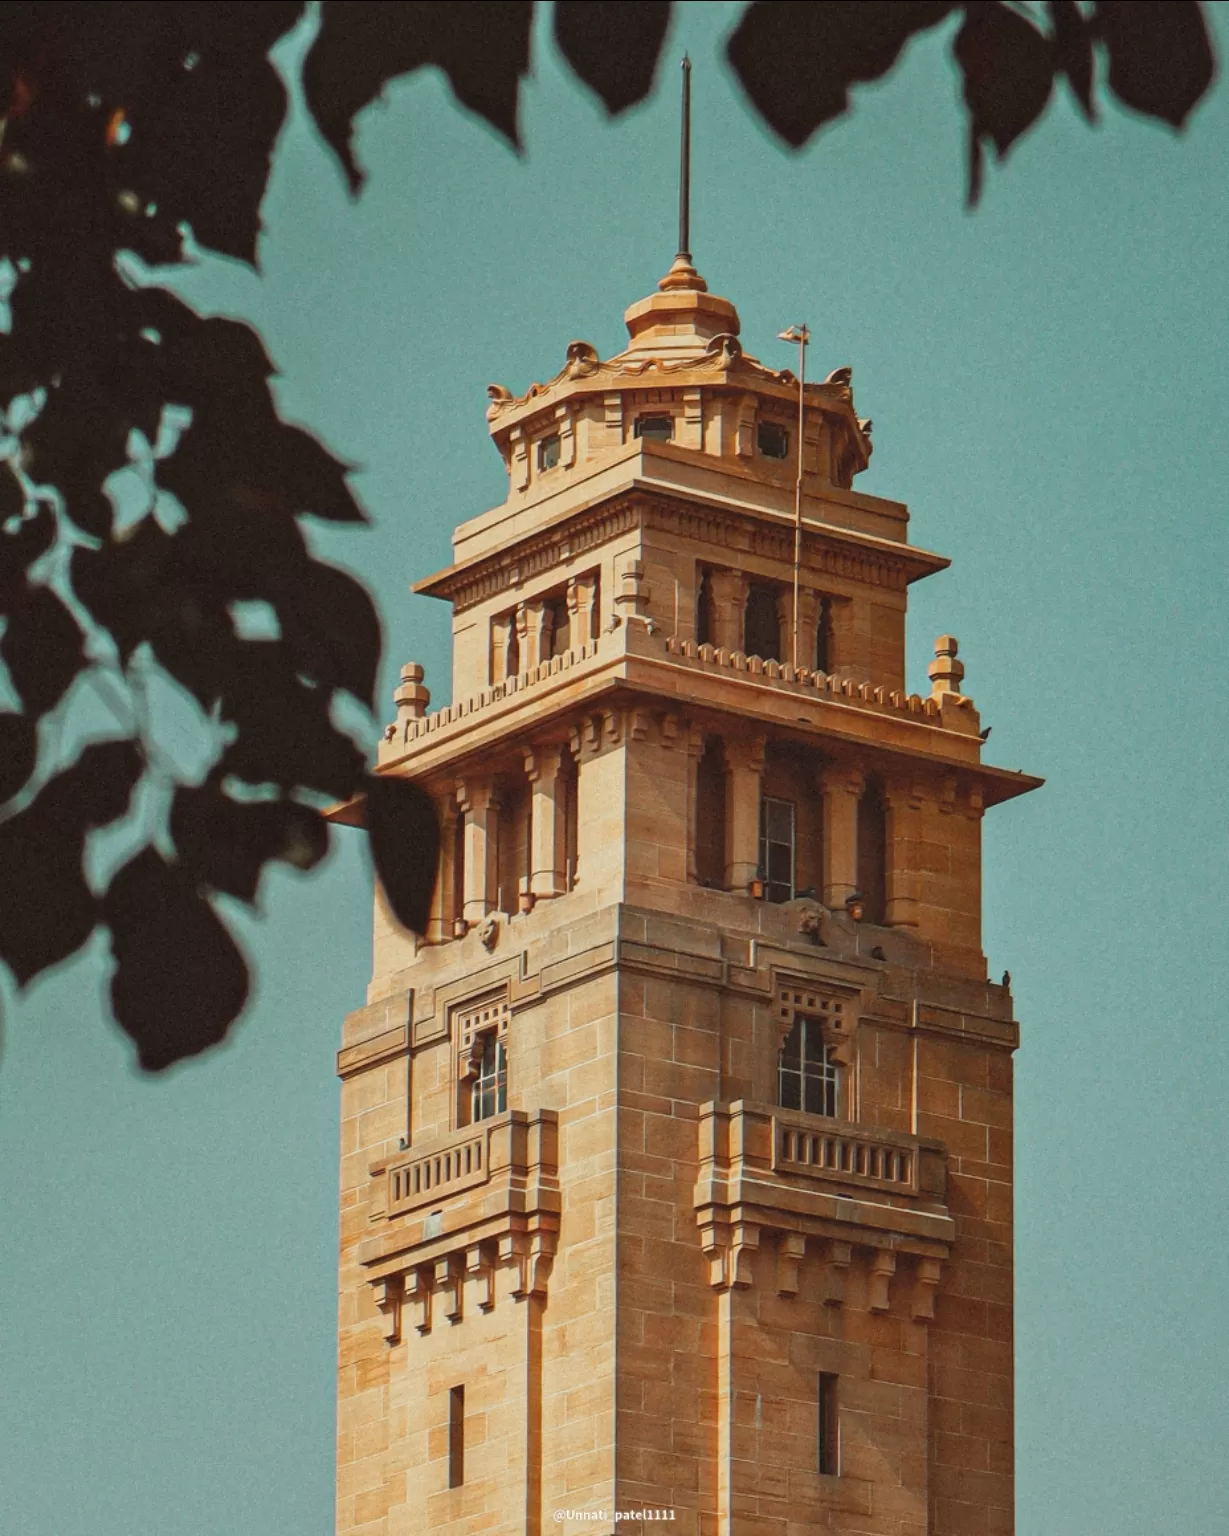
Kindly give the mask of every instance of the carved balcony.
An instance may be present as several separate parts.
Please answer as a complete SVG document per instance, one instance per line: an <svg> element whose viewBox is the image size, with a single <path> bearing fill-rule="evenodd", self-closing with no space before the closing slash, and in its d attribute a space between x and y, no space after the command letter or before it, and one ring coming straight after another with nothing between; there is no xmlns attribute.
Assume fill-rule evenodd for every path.
<svg viewBox="0 0 1229 1536"><path fill-rule="evenodd" d="M913 1256L922 1299L914 1304L914 1316L926 1317L941 1263L949 1255L955 1228L946 1206L946 1152L940 1142L783 1108L742 1101L701 1105L699 1117L699 1175L695 1189L696 1218L715 1287L750 1284L750 1257L766 1234L776 1235L782 1294L794 1289L790 1279L809 1241L823 1248L831 1271L845 1271L856 1249L869 1254L873 1274L883 1282L871 1294L884 1296L898 1253ZM835 1275L829 1300L840 1300L840 1275Z"/></svg>
<svg viewBox="0 0 1229 1536"><path fill-rule="evenodd" d="M425 1334L441 1306L450 1321L460 1320L468 1284L473 1302L484 1311L495 1305L498 1275L509 1271L507 1289L516 1299L543 1292L557 1243L560 1203L557 1175L557 1113L544 1109L531 1114L516 1109L398 1153L371 1165L373 1184L369 1214L373 1232L359 1247L358 1259L368 1270L390 1343L400 1340L402 1308L417 1302L416 1327Z"/></svg>

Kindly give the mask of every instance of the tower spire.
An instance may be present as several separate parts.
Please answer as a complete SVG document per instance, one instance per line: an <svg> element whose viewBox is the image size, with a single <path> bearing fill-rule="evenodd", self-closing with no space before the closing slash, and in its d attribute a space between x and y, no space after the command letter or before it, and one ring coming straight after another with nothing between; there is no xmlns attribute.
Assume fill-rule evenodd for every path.
<svg viewBox="0 0 1229 1536"><path fill-rule="evenodd" d="M681 258L691 265L690 238L690 88L691 66L689 56L685 53L682 62L680 160L679 189L679 242L675 260Z"/></svg>

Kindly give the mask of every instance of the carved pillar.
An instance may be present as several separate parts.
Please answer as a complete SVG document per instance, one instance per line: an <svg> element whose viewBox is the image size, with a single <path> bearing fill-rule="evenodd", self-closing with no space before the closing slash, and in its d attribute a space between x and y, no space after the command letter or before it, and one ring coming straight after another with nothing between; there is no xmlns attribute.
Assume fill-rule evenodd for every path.
<svg viewBox="0 0 1229 1536"><path fill-rule="evenodd" d="M686 877L689 884L698 884L697 846L700 830L697 813L698 797L698 774L699 764L705 749L705 737L701 727L689 722L683 735L683 745L686 752L686 814L687 818L686 859Z"/></svg>
<svg viewBox="0 0 1229 1536"><path fill-rule="evenodd" d="M859 645L855 622L855 603L849 599L832 599L829 608L829 672L845 678L850 677L860 680L867 680L868 674L858 664Z"/></svg>
<svg viewBox="0 0 1229 1536"><path fill-rule="evenodd" d="M536 899L555 897L566 891L567 828L566 783L562 771L566 746L555 744L525 749L526 774L531 786L530 891Z"/></svg>
<svg viewBox="0 0 1229 1536"><path fill-rule="evenodd" d="M873 1312L886 1312L890 1309L889 1296L890 1281L896 1270L896 1252L889 1249L876 1249L872 1256L869 1284L869 1309Z"/></svg>
<svg viewBox="0 0 1229 1536"><path fill-rule="evenodd" d="M941 1259L922 1257L917 1260L913 1296L911 1304L911 1317L916 1321L930 1321L934 1319L935 1299L941 1275Z"/></svg>
<svg viewBox="0 0 1229 1536"><path fill-rule="evenodd" d="M779 1235L777 1254L777 1293L785 1297L795 1295L799 1288L800 1268L805 1255L806 1239L803 1233L786 1232Z"/></svg>
<svg viewBox="0 0 1229 1536"><path fill-rule="evenodd" d="M522 427L516 425L509 434L509 471L512 488L518 491L523 491L528 487L530 475L530 460L529 447Z"/></svg>
<svg viewBox="0 0 1229 1536"><path fill-rule="evenodd" d="M830 908L842 908L847 898L857 890L857 824L858 802L865 788L865 778L859 770L840 766L831 766L822 771L824 864L823 903Z"/></svg>
<svg viewBox="0 0 1229 1536"><path fill-rule="evenodd" d="M464 903L462 915L468 923L480 922L495 905L498 880L498 830L500 798L497 786L491 781L466 781L457 783L457 806L465 817L464 840Z"/></svg>
<svg viewBox="0 0 1229 1536"><path fill-rule="evenodd" d="M709 589L712 601L713 625L713 644L718 648L733 652L743 650L745 627L745 611L750 581L744 573L726 569L714 568L709 571Z"/></svg>
<svg viewBox="0 0 1229 1536"><path fill-rule="evenodd" d="M799 587L798 639L798 652L797 667L815 670L817 651L817 634L820 609L819 596L813 589ZM790 644L792 629L785 631L787 649ZM792 610L792 590L790 596L790 607ZM792 611L790 617L792 627Z"/></svg>
<svg viewBox="0 0 1229 1536"><path fill-rule="evenodd" d="M852 1262L852 1245L848 1242L833 1240L828 1243L824 1269L826 1280L825 1305L840 1306L844 1304L847 1278Z"/></svg>
<svg viewBox="0 0 1229 1536"><path fill-rule="evenodd" d="M765 756L766 738L759 736L748 741L726 743L726 834L727 842L725 880L726 889L745 892L757 873L759 862L759 837L761 782Z"/></svg>
<svg viewBox="0 0 1229 1536"><path fill-rule="evenodd" d="M553 615L551 606L540 598L521 604L517 612L518 634L520 641L520 662L521 670L531 669L550 659L552 622Z"/></svg>
<svg viewBox="0 0 1229 1536"><path fill-rule="evenodd" d="M388 1277L376 1285L376 1304L383 1317L383 1337L389 1345L398 1344L401 1340L402 1321L401 1316L404 1291L404 1276L397 1275Z"/></svg>
<svg viewBox="0 0 1229 1536"><path fill-rule="evenodd" d="M454 804L448 802L438 807L441 835L439 870L433 895L426 937L427 943L438 944L452 938L454 921L462 914L455 910L456 871L454 867L456 856L456 829L459 812Z"/></svg>
<svg viewBox="0 0 1229 1536"><path fill-rule="evenodd" d="M493 620L491 628L491 652L490 679L493 684L503 682L516 669L511 663L517 650L516 613L512 612Z"/></svg>
<svg viewBox="0 0 1229 1536"><path fill-rule="evenodd" d="M594 637L597 627L597 576L591 575L569 580L567 591L567 603L571 620L571 645L576 646L582 645Z"/></svg>
<svg viewBox="0 0 1229 1536"><path fill-rule="evenodd" d="M913 786L887 785L884 789L886 831L886 906L885 919L888 926L917 927L922 873L915 865L921 839L920 818L922 803L920 790Z"/></svg>

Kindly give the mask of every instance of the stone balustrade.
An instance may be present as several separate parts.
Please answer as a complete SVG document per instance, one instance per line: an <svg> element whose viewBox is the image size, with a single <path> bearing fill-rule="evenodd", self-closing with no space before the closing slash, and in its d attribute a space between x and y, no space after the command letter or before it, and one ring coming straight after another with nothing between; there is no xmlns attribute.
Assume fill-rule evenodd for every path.
<svg viewBox="0 0 1229 1536"><path fill-rule="evenodd" d="M772 1130L773 1167L779 1173L826 1181L832 1181L911 1195L918 1194L919 1147L916 1138L890 1137L815 1116L782 1111L774 1114Z"/></svg>
<svg viewBox="0 0 1229 1536"><path fill-rule="evenodd" d="M952 693L924 697L793 666L672 636L664 638L640 624L627 624L438 710L388 726L381 756L397 755L411 745L438 738L471 724L475 715L499 706L508 707L527 693L537 693L570 680L580 670L593 670L623 656L643 656L696 670L770 686L795 695L818 696L831 703L971 735L978 733L979 719L971 699Z"/></svg>
<svg viewBox="0 0 1229 1536"><path fill-rule="evenodd" d="M486 1182L491 1172L488 1152L488 1129L484 1126L475 1134L469 1134L458 1144L415 1157L411 1161L392 1165L386 1170L387 1188L387 1214L391 1217L407 1213L426 1203L435 1203Z"/></svg>

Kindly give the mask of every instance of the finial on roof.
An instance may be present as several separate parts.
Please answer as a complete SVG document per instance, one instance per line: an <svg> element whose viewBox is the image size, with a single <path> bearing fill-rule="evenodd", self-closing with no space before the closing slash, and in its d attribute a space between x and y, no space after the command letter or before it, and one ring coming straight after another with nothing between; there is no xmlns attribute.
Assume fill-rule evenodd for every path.
<svg viewBox="0 0 1229 1536"><path fill-rule="evenodd" d="M666 292L676 290L707 291L707 284L694 267L690 250L690 88L691 66L689 56L685 53L682 63L679 193L679 225L678 248L670 270L658 283L659 290Z"/></svg>
<svg viewBox="0 0 1229 1536"><path fill-rule="evenodd" d="M680 260L691 266L690 240L690 83L691 67L689 57L685 52L682 62L681 130L680 147L679 208L679 241L675 261L676 267Z"/></svg>

